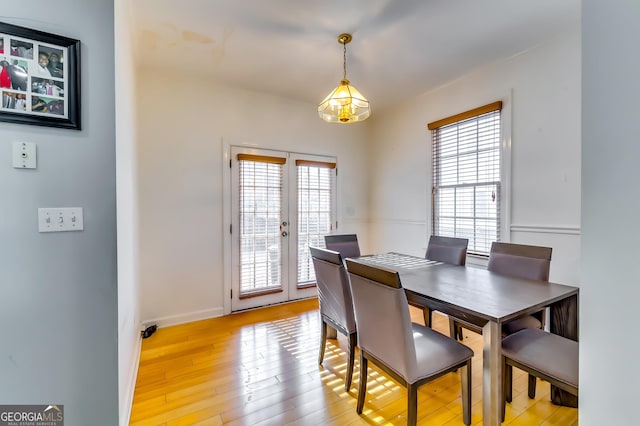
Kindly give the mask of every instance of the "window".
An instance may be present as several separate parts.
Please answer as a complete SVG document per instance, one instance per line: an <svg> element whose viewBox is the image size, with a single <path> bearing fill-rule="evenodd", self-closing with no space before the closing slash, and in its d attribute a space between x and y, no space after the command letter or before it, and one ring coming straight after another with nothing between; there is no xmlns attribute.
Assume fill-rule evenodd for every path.
<svg viewBox="0 0 640 426"><path fill-rule="evenodd" d="M324 248L324 236L330 233L332 229L333 205L335 181L335 163L301 160L296 160L298 192L298 256L297 281L299 286L315 282L315 273L308 246Z"/></svg>
<svg viewBox="0 0 640 426"><path fill-rule="evenodd" d="M500 241L501 197L501 117L502 101L485 106L428 124L428 129L432 131L433 184L432 189L432 235L469 238L468 252L479 254L489 254L492 241Z"/></svg>
<svg viewBox="0 0 640 426"><path fill-rule="evenodd" d="M281 232L279 226L282 215L283 183L283 168L286 162L286 158L239 154L239 188L240 198L239 207L240 229L240 291L242 295L252 294L280 288L281 284L280 258L281 254Z"/></svg>

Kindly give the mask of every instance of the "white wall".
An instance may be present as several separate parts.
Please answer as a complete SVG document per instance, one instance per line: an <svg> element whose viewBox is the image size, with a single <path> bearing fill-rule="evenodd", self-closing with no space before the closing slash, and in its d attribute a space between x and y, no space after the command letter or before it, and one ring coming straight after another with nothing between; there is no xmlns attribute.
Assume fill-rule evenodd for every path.
<svg viewBox="0 0 640 426"><path fill-rule="evenodd" d="M229 173L228 164L222 161L223 145L245 144L265 148L336 156L338 160L338 219L341 226L340 231L365 234L368 216L367 141L367 123L345 126L325 123L318 118L314 105L243 90L218 86L210 80L141 70L138 101L140 138L138 163L139 175L140 250L141 316L143 321L171 324L223 314L224 262L223 243L228 224L223 224L223 173ZM361 243L367 248L366 236Z"/></svg>
<svg viewBox="0 0 640 426"><path fill-rule="evenodd" d="M83 127L81 131L6 123L0 123L0 404L64 404L66 425L115 425L118 420L118 385L116 249L115 157L113 1L33 0L22 2L2 2L2 21L81 40L81 106ZM84 232L38 233L37 212L38 207L66 207L84 207ZM13 140L37 143L38 168L34 170L15 169L10 165Z"/></svg>
<svg viewBox="0 0 640 426"><path fill-rule="evenodd" d="M638 381L640 374L638 359L638 345L634 330L640 297L640 280L635 266L639 255L640 227L640 201L638 186L640 179L640 130L638 126L640 59L636 42L640 39L640 6L637 2L584 0L583 5L583 32L582 175L583 183L582 206L582 281L580 299L580 425L637 425Z"/></svg>
<svg viewBox="0 0 640 426"><path fill-rule="evenodd" d="M130 24L130 3L125 0L115 0L115 55L118 59L115 63L116 80L118 85L116 92L116 163L118 289L118 367L120 426L128 425L139 360L141 342L138 291L138 217L137 206L138 188L137 184L136 137L137 122L135 73Z"/></svg>
<svg viewBox="0 0 640 426"><path fill-rule="evenodd" d="M551 280L577 284L580 240L580 31L577 25L561 37L509 59L475 71L465 77L410 101L373 119L373 173L371 177L373 251L392 250L423 255L430 232L431 136L425 125L430 122L499 100L506 101L503 108L511 108L512 149L511 166L511 242L551 246L554 250L551 271Z"/></svg>

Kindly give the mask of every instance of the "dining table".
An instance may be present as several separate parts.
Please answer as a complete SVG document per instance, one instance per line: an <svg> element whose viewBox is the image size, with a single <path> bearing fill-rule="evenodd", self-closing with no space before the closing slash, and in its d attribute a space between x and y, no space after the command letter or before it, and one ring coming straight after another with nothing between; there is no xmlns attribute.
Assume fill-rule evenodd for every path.
<svg viewBox="0 0 640 426"><path fill-rule="evenodd" d="M550 307L550 332L578 341L578 287L544 281L531 280L498 274L480 267L451 265L401 253L390 252L359 257L352 260L373 266L377 266L397 271L410 304L422 306L441 312L461 321L481 326L483 338L482 413L483 425L500 425L503 393L502 370L502 350L501 345L503 324L517 318L537 312L546 307ZM553 386L550 397L555 404L577 407L577 398Z"/></svg>

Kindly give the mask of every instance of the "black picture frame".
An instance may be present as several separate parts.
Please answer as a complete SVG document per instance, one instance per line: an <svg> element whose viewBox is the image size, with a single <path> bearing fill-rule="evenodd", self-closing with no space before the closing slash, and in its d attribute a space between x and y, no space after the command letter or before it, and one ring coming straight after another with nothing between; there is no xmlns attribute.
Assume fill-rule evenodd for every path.
<svg viewBox="0 0 640 426"><path fill-rule="evenodd" d="M81 130L80 85L80 40L0 22L0 121L7 122Z"/></svg>

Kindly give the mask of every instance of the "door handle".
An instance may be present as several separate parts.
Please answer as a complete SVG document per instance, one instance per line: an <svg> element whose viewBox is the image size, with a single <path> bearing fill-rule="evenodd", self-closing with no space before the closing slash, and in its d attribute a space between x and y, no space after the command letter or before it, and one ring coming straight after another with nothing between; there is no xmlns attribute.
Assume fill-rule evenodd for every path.
<svg viewBox="0 0 640 426"><path fill-rule="evenodd" d="M287 231L284 231L281 233L282 237L287 237L288 235Z"/></svg>

